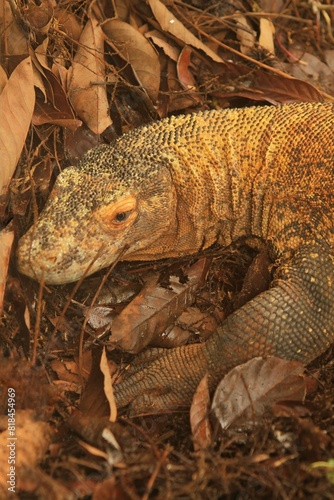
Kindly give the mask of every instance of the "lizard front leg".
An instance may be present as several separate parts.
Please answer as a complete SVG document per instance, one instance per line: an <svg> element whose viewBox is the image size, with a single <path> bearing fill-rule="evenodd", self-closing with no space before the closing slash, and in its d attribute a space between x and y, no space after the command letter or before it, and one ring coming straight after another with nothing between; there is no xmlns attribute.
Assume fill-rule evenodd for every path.
<svg viewBox="0 0 334 500"><path fill-rule="evenodd" d="M292 360L298 360L307 364L323 352L334 341L334 260L327 248L315 244L301 247L290 260L280 264L270 289L257 296L231 315L210 339L204 343L169 349L151 350L139 356L136 365L125 379L115 387L117 405L122 406L131 403L130 410L132 414L154 413L189 406L193 395L199 382L206 372L209 376L209 385L212 390L224 374L232 368L256 356L268 356L273 355Z"/></svg>

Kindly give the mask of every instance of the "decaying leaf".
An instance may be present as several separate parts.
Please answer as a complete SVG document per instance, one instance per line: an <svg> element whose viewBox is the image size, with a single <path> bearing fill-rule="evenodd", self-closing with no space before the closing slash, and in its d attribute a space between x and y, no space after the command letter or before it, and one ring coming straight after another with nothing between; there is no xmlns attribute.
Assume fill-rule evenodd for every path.
<svg viewBox="0 0 334 500"><path fill-rule="evenodd" d="M23 480L30 474L33 479L38 470L38 464L43 458L48 448L52 435L51 426L45 422L36 420L32 410L21 410L15 412L15 440L9 440L9 435L7 431L0 434L0 470L3 472L0 475L0 494L1 498L9 498L7 495L10 484L7 483L8 477L4 471L10 472L10 465L8 461L10 449L12 449L15 462L15 470L15 480L13 480L14 486L18 487L17 483L18 479ZM0 420L1 429L7 429L8 425L7 420L8 416L2 416ZM12 442L12 448L8 446ZM12 492L18 491L14 489Z"/></svg>
<svg viewBox="0 0 334 500"><path fill-rule="evenodd" d="M211 429L208 414L209 416L210 397L208 383L208 376L206 374L199 384L193 397L192 404L190 410L190 421L195 451L206 448L211 444L212 440Z"/></svg>
<svg viewBox="0 0 334 500"><path fill-rule="evenodd" d="M265 18L261 18L260 21L260 28L259 45L265 49L271 54L275 54L274 38L275 32L275 28L271 20Z"/></svg>
<svg viewBox="0 0 334 500"><path fill-rule="evenodd" d="M128 23L115 19L108 19L101 27L107 37L107 41L111 44L132 67L138 81L145 90L154 103L157 99L160 85L160 66L158 54L144 35Z"/></svg>
<svg viewBox="0 0 334 500"><path fill-rule="evenodd" d="M69 71L68 86L70 99L76 112L94 133L99 134L112 124L112 121L109 114L109 107L106 90L105 79L105 66L103 56L105 38L103 32L96 19L92 18L87 23L80 37L79 44L79 48L75 55L71 71Z"/></svg>
<svg viewBox="0 0 334 500"><path fill-rule="evenodd" d="M238 39L240 42L240 51L245 54L249 53L254 47L256 39L256 32L252 29L248 20L244 15L239 15L236 17L237 25L236 34Z"/></svg>
<svg viewBox="0 0 334 500"><path fill-rule="evenodd" d="M22 61L15 69L11 75L0 97L0 154L1 158L0 181L0 195L5 193L18 162L31 122L35 101L35 94L33 82L33 75L31 59L28 57Z"/></svg>
<svg viewBox="0 0 334 500"><path fill-rule="evenodd" d="M100 369L103 374L104 378L104 392L109 404L110 410L110 415L109 419L111 422L115 422L117 418L117 409L112 385L112 381L108 362L105 348L103 348L102 354L100 362Z"/></svg>
<svg viewBox="0 0 334 500"><path fill-rule="evenodd" d="M141 291L119 315L112 321L112 334L109 340L110 344L115 345L125 351L135 353L140 352L143 348L149 344L156 334L160 334L167 327L174 322L174 319L180 315L183 310L194 301L194 294L198 287L203 275L207 269L207 263L206 259L201 259L192 266L187 273L188 279L187 283L181 285L176 277L172 277L169 289L158 286L156 276L151 277Z"/></svg>
<svg viewBox="0 0 334 500"><path fill-rule="evenodd" d="M0 31L1 35L0 40L0 52L2 55L6 53L7 56L19 55L20 56L29 54L28 36L19 20L18 9L16 3L2 0L0 3ZM17 15L14 18L13 12L14 8Z"/></svg>
<svg viewBox="0 0 334 500"><path fill-rule="evenodd" d="M12 244L14 239L14 231L7 226L3 231L0 232L0 316L1 318L3 304L4 294L6 282L8 266Z"/></svg>
<svg viewBox="0 0 334 500"><path fill-rule="evenodd" d="M265 415L271 412L271 406L276 402L285 400L304 401L306 393L306 382L303 376L304 366L296 361L288 361L275 357L268 357L267 359L255 358L231 370L220 383L216 390L211 408L223 429L238 428L250 428L257 424Z"/></svg>
<svg viewBox="0 0 334 500"><path fill-rule="evenodd" d="M162 30L171 34L184 43L202 51L215 62L223 62L221 58L212 50L189 31L182 22L179 21L167 8L160 0L148 0L148 4L149 4L155 17L159 23Z"/></svg>
<svg viewBox="0 0 334 500"><path fill-rule="evenodd" d="M320 84L323 88L333 89L334 83L334 70L327 64L314 54L296 49L290 49L290 53L296 58L291 66L291 75L306 81L303 83L309 82L309 84L318 85Z"/></svg>
<svg viewBox="0 0 334 500"><path fill-rule="evenodd" d="M2 92L7 83L8 79L7 75L4 69L0 65L0 96Z"/></svg>

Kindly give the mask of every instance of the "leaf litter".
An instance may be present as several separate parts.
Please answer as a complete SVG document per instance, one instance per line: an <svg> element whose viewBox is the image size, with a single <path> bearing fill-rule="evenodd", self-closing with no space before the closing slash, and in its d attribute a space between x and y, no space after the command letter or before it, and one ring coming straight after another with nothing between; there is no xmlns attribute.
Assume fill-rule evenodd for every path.
<svg viewBox="0 0 334 500"><path fill-rule="evenodd" d="M120 342L129 350L141 351L150 341L171 346L205 339L231 312L269 284L271 264L264 256L256 259L253 251L244 247L223 251L214 248L204 256L209 265L192 281L193 258L163 264L119 265L100 290L103 273L84 280L77 291L72 285L39 289L39 285L17 274L10 252L14 233L18 238L36 219L60 170L77 162L84 152L102 141L107 143L136 126L176 113L212 108L333 99L334 74L333 7L329 0L318 2L260 0L257 5L247 2L131 0L96 3L53 0L12 2L2 0L0 12L0 81L1 117L0 124L1 172L0 297L3 310L0 322L2 357L0 364L1 409L6 407L7 387L16 388L19 432L22 445L18 461L19 493L37 498L162 498L333 498L333 378L332 355L329 351L304 374L304 368L278 359L254 360L231 371L222 381L212 403L204 379L194 397L190 413L130 419L122 412L114 424L109 419L115 415L110 386L116 363L124 367L134 356L112 350L112 322L122 325ZM0 437L5 440L6 414L3 410ZM6 448L0 445L0 462L6 464ZM151 314L141 307L140 302L151 303ZM0 496L8 491L1 475ZM107 345L107 354L101 363L102 347ZM36 359L34 365L29 359L34 351Z"/></svg>

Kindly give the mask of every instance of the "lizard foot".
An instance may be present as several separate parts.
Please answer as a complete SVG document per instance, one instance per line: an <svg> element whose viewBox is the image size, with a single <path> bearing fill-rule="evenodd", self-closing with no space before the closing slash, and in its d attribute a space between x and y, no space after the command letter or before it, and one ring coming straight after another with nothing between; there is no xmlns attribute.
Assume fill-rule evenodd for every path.
<svg viewBox="0 0 334 500"><path fill-rule="evenodd" d="M130 403L129 413L133 416L167 412L173 410L181 410L189 407L194 393L198 384L207 370L207 362L204 352L206 344L196 344L170 349L151 349L138 356L123 380L114 387L117 406L122 407Z"/></svg>

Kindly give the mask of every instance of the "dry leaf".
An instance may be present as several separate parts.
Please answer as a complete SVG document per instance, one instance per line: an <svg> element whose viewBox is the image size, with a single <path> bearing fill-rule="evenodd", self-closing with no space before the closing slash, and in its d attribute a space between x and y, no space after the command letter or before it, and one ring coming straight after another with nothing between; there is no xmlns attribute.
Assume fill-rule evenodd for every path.
<svg viewBox="0 0 334 500"><path fill-rule="evenodd" d="M35 94L33 82L33 77L32 64L30 56L22 61L15 69L11 75L0 97L0 155L1 159L0 182L0 195L5 193L14 172L27 136L30 125L35 103Z"/></svg>
<svg viewBox="0 0 334 500"><path fill-rule="evenodd" d="M11 249L14 238L14 231L7 228L0 232L0 316L1 318L3 303L6 281L9 261Z"/></svg>
<svg viewBox="0 0 334 500"><path fill-rule="evenodd" d="M127 352L138 353L151 342L155 335L160 335L181 313L187 306L192 304L194 300L194 294L198 287L203 275L206 271L207 259L201 259L192 266L187 273L188 279L187 284L180 284L177 278L171 278L170 288L166 289L157 284L157 277L151 277L141 291L119 315L112 321L112 334L108 342Z"/></svg>
<svg viewBox="0 0 334 500"><path fill-rule="evenodd" d="M212 409L222 428L251 428L262 417L271 410L272 405L279 401L303 401L306 394L306 383L303 376L304 366L296 361L288 361L275 357L264 358L257 357L231 370L220 383L216 390L212 405Z"/></svg>
<svg viewBox="0 0 334 500"><path fill-rule="evenodd" d="M190 69L191 63L191 55L193 51L191 48L186 46L182 50L179 57L177 64L177 70L178 78L183 88L188 91L191 91L191 96L195 102L200 102L201 98L198 92L194 75L193 74Z"/></svg>
<svg viewBox="0 0 334 500"><path fill-rule="evenodd" d="M207 448L212 442L211 428L208 416L210 403L210 397L208 383L208 375L206 374L202 379L197 388L193 398L190 410L190 421L195 451Z"/></svg>
<svg viewBox="0 0 334 500"><path fill-rule="evenodd" d="M48 33L50 27L53 20L53 9L52 4L50 0L41 0L37 5L30 1L25 9L24 7L24 15L27 22L32 28L35 32L37 31L43 34Z"/></svg>
<svg viewBox="0 0 334 500"><path fill-rule="evenodd" d="M274 104L296 102L312 102L317 101L322 102L323 98L320 92L308 82L294 78L284 78L280 76L268 73L261 70L249 72L245 67L236 65L229 63L229 67L232 71L237 70L229 76L239 79L239 84L236 91L232 92L215 91L211 94L219 99L227 100L229 103L232 97L243 97L257 101L266 101ZM226 70L225 68L223 77L226 78ZM239 77L235 74L239 69Z"/></svg>
<svg viewBox="0 0 334 500"><path fill-rule="evenodd" d="M275 48L274 41L275 29L274 25L271 20L269 20L265 18L261 18L260 21L260 28L259 45L265 49L271 54L275 54Z"/></svg>
<svg viewBox="0 0 334 500"><path fill-rule="evenodd" d="M324 88L333 89L334 76L333 71L330 67L316 56L310 53L300 50L294 49L290 49L290 53L300 62L293 61L289 68L292 75L306 81L302 82L305 84L309 83Z"/></svg>
<svg viewBox="0 0 334 500"><path fill-rule="evenodd" d="M23 28L17 21L20 17L19 11L16 11L17 16L17 20L14 18L12 10L13 6L17 9L16 3L2 0L0 4L0 31L1 35L0 46L0 52L2 55L6 54L7 56L20 55L18 56L28 55L29 51L28 44L28 37L26 32Z"/></svg>
<svg viewBox="0 0 334 500"><path fill-rule="evenodd" d="M9 483L7 483L8 477L5 472L10 473L9 454L10 449L9 445L14 442L15 462L15 474L16 480L22 480L22 475L38 469L38 464L43 458L49 446L52 434L51 427L45 422L35 420L34 413L32 410L16 410L15 417L15 441L10 439L7 431L0 434L0 469L2 473L0 476L0 494L1 498L11 498L8 496L2 496L5 490L8 494ZM7 417L2 417L1 426L2 429L7 428ZM17 498L14 493L13 498Z"/></svg>
<svg viewBox="0 0 334 500"><path fill-rule="evenodd" d="M167 8L160 0L147 0L150 6L154 16L159 23L162 30L167 32L174 36L185 44L193 47L202 51L213 60L217 62L223 62L221 58L207 46L203 43L186 28L183 23L178 20Z"/></svg>
<svg viewBox="0 0 334 500"><path fill-rule="evenodd" d="M167 56L176 63L178 59L180 51L176 46L171 45L167 38L162 33L157 30L152 30L150 31L145 33L144 36L149 39L158 47L162 49L166 56Z"/></svg>
<svg viewBox="0 0 334 500"><path fill-rule="evenodd" d="M88 21L81 35L79 42L79 48L74 58L72 69L69 73L68 89L71 102L76 112L94 133L99 134L112 124L110 116L105 81L105 65L103 56L104 50L104 42L105 38L103 32L96 19L94 19Z"/></svg>
<svg viewBox="0 0 334 500"><path fill-rule="evenodd" d="M68 10L64 10L66 9L57 6L54 13L55 17L58 21L59 25L59 29L67 34L72 40L78 41L80 37L82 31L82 27L79 22L78 18L72 13Z"/></svg>
<svg viewBox="0 0 334 500"><path fill-rule="evenodd" d="M251 27L249 22L246 17L241 15L236 16L237 26L236 32L238 40L240 41L240 52L244 54L248 54L254 47L256 38L256 33Z"/></svg>
<svg viewBox="0 0 334 500"><path fill-rule="evenodd" d="M1 94L8 81L8 78L6 73L4 69L0 65L0 94Z"/></svg>
<svg viewBox="0 0 334 500"><path fill-rule="evenodd" d="M104 392L109 404L110 410L110 415L109 419L111 422L115 422L117 418L117 409L115 401L110 372L108 361L107 359L105 347L104 346L102 353L100 363L100 369L104 377Z"/></svg>
<svg viewBox="0 0 334 500"><path fill-rule="evenodd" d="M101 25L102 29L108 38L108 41L125 60L130 64L135 75L139 83L145 90L154 103L157 99L160 85L160 66L158 54L149 41L136 29L128 23L115 19L109 19Z"/></svg>

